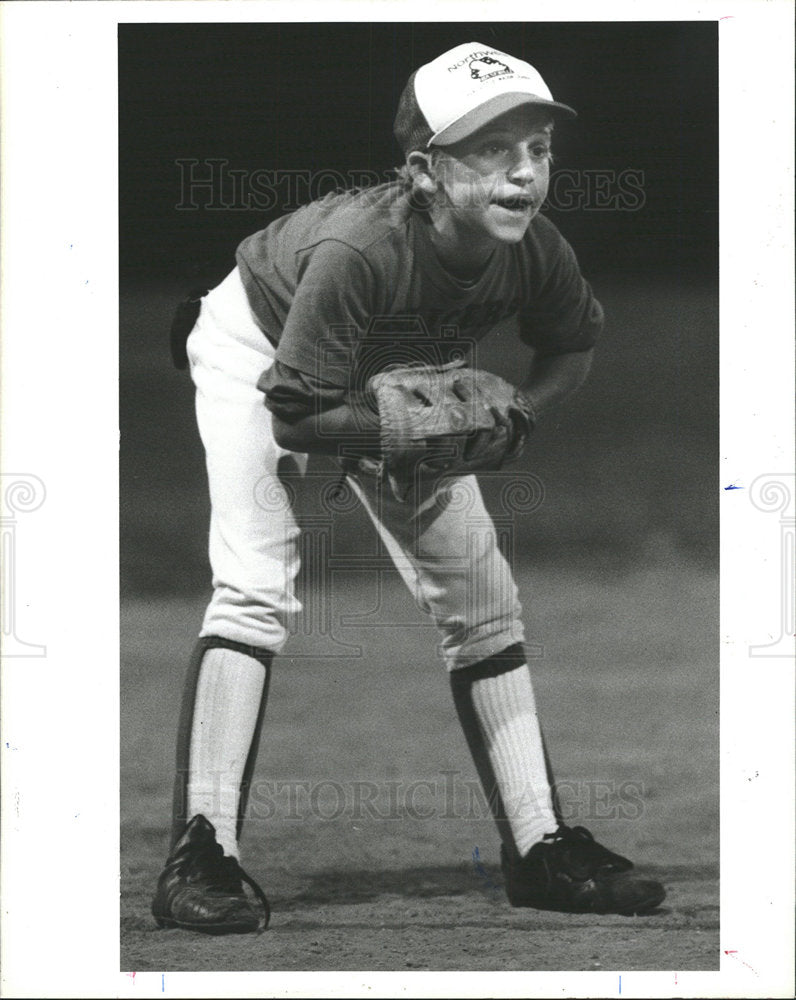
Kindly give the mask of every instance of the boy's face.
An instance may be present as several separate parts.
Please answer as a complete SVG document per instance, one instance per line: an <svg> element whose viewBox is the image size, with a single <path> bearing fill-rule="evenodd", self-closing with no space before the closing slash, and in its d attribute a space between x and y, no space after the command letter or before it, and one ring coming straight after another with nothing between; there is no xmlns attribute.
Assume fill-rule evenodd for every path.
<svg viewBox="0 0 796 1000"><path fill-rule="evenodd" d="M438 184L438 220L448 229L460 233L461 238L515 243L522 239L532 219L540 209L548 193L551 152L551 127L549 118L528 107L519 107L504 114L456 144L441 148L434 160L434 174Z"/></svg>

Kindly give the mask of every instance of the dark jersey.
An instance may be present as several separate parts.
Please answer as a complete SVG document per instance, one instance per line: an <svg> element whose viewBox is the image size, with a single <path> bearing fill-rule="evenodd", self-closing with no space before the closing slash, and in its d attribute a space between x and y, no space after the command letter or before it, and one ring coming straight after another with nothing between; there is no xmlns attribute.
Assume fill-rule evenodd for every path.
<svg viewBox="0 0 796 1000"><path fill-rule="evenodd" d="M497 245L479 276L471 282L460 281L442 266L430 242L427 217L411 207L407 193L395 182L356 193L334 194L303 208L242 241L236 259L255 318L276 349L276 362L263 384L270 406L280 413L296 393L332 399L390 363L441 361L470 354L475 344L501 321L515 316L521 340L543 356L591 349L603 323L602 309L581 274L573 250L551 222L541 216L535 217L521 243Z"/></svg>

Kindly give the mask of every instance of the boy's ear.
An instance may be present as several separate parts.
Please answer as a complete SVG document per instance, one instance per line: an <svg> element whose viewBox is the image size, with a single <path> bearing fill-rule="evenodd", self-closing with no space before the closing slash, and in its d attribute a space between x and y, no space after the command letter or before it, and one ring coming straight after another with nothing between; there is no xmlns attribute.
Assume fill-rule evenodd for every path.
<svg viewBox="0 0 796 1000"><path fill-rule="evenodd" d="M414 151L407 157L407 166L415 188L420 190L427 195L434 195L438 188L438 180L431 154L418 151Z"/></svg>

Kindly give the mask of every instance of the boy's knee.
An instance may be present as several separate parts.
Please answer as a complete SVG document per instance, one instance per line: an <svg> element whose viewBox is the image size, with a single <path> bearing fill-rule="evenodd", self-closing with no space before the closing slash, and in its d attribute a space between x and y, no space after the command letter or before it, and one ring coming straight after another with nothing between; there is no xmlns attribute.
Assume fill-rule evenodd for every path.
<svg viewBox="0 0 796 1000"><path fill-rule="evenodd" d="M440 646L448 671L458 671L493 657L504 654L505 650L520 648L525 638L523 625L520 616L521 608L517 602L510 614L503 619L499 619L454 629L443 629L445 635Z"/></svg>

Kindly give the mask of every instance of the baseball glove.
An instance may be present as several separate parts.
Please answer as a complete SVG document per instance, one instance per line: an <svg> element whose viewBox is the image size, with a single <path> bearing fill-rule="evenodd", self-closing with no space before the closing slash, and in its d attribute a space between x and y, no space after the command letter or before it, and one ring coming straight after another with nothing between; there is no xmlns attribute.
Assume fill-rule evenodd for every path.
<svg viewBox="0 0 796 1000"><path fill-rule="evenodd" d="M370 378L367 384L367 395L378 414L380 429L380 454L378 473L386 479L395 499L407 502L419 475L424 471L457 475L496 469L519 456L535 423L535 417L531 403L520 391L497 375L465 366L464 360L440 365L394 366Z"/></svg>

